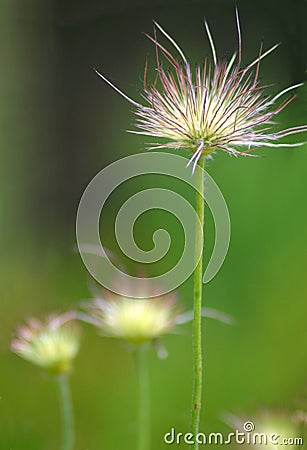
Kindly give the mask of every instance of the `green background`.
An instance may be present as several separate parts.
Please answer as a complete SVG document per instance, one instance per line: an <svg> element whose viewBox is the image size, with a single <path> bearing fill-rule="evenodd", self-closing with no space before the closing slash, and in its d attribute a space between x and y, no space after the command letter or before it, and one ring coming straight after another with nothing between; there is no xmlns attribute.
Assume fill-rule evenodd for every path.
<svg viewBox="0 0 307 450"><path fill-rule="evenodd" d="M10 337L24 317L65 310L76 306L80 299L89 298L89 277L75 249L75 216L82 191L97 172L118 158L144 151L145 138L124 133L133 123L131 106L94 74L93 67L101 71L133 98L139 101L146 55L152 62L153 46L142 33L152 31L152 19L156 20L176 39L192 62L202 62L211 51L201 22L205 15L209 21L219 55L231 54L237 45L233 1L73 1L1 0L0 31L0 142L1 154L0 177L0 233L1 255L0 286L1 313L0 334L0 450L54 450L60 447L58 403L54 381L9 351ZM232 233L229 252L221 270L205 289L204 304L232 314L236 320L236 326L228 326L208 319L204 320L205 373L204 404L201 431L230 431L220 418L225 411L252 419L262 410L282 411L288 416L297 409L306 408L306 261L307 239L306 189L307 146L294 149L260 149L263 158L232 158L219 152L206 167L223 192L231 215ZM136 431L137 380L132 355L121 343L98 336L94 329L84 326L81 350L72 377L77 429L76 450L135 449ZM273 92L304 80L306 67L306 1L238 1L243 35L243 64L257 58L261 39L266 49L278 41L283 45L262 63L261 74L264 83L278 82ZM182 432L188 431L191 388L191 326L186 325L180 334L163 338L170 357L162 362L151 350L150 363L152 402L152 450L164 449L163 435L173 427ZM136 226L138 243L146 249L151 247L152 232L164 222L176 243L181 241L180 227L166 213L145 214ZM297 90L298 97L279 117L279 127L305 124L307 91L305 86ZM114 197L106 214L105 243L117 252L112 229L112 218L129 190ZM190 278L177 292L181 305L190 310L192 303L192 282ZM206 216L207 259L212 247L215 230L208 210ZM141 179L131 190L145 186ZM296 142L303 137L290 137L287 141ZM177 255L170 252L168 263Z"/></svg>

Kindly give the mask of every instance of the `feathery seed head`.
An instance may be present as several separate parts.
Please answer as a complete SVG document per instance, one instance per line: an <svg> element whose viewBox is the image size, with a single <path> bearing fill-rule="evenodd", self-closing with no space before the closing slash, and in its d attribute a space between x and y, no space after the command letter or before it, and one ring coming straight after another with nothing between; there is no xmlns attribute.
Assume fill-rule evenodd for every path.
<svg viewBox="0 0 307 450"><path fill-rule="evenodd" d="M193 153L189 163L193 163L193 171L201 155L207 156L219 149L233 155L257 156L250 153L257 147L286 147L302 145L296 144L274 143L279 139L289 135L307 131L307 125L288 128L277 132L272 132L272 118L288 105L296 96L290 96L280 103L276 101L286 93L300 86L301 84L290 86L274 96L264 95L268 86L261 85L258 78L261 60L278 47L278 44L263 53L261 45L258 57L245 68L241 68L241 33L238 12L236 9L236 19L238 34L238 51L229 59L218 59L211 34L207 22L204 23L212 51L213 63L206 61L192 73L191 65L178 45L158 24L154 23L154 37L146 35L154 44L156 49L157 79L155 83L146 85L147 64L145 68L143 97L146 103L145 105L133 101L97 71L97 74L135 106L136 126L139 130L130 132L160 138L166 138L167 143L154 143L149 149L164 148L187 148ZM180 58L178 59L157 40L157 29L163 34L174 48ZM161 55L169 62L170 68L165 70L160 59Z"/></svg>

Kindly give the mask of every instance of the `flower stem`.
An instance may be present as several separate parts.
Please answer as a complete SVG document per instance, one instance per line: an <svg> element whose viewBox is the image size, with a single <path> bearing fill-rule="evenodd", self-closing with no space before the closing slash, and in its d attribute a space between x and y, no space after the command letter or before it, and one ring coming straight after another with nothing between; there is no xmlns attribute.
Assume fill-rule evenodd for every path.
<svg viewBox="0 0 307 450"><path fill-rule="evenodd" d="M150 446L150 400L149 389L148 358L147 360L148 353L148 349L147 345L141 345L136 348L136 358L138 377L138 437L138 443L137 450L149 450Z"/></svg>
<svg viewBox="0 0 307 450"><path fill-rule="evenodd" d="M63 374L57 378L58 385L59 389L60 402L62 415L62 450L72 450L74 445L74 428L73 409L72 404L71 393L69 383L69 375Z"/></svg>
<svg viewBox="0 0 307 450"><path fill-rule="evenodd" d="M201 323L202 317L201 313L202 305L202 264L203 248L201 248L201 256L195 268L194 275L194 299L193 308L194 312L193 329L193 383L192 406L192 411L191 430L195 443L193 447L196 450L198 449L198 444L196 441L196 436L199 432L199 427L201 407L202 385L202 334ZM204 178L203 171L205 163L205 157L203 156L199 159L196 174L196 210L201 226L202 227L196 226L195 247L195 259L199 254L199 248L203 246L204 211Z"/></svg>

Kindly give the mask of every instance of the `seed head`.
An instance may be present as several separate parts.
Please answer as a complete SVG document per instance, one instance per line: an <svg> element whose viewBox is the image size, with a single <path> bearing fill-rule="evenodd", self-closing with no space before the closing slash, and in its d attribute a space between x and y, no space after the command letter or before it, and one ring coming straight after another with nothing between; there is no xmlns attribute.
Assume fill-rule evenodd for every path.
<svg viewBox="0 0 307 450"><path fill-rule="evenodd" d="M79 350L79 328L74 320L74 313L67 313L62 315L53 315L49 317L44 321L33 318L29 319L26 324L22 326L17 330L16 335L11 344L11 350L26 360L41 367L53 375L60 375L70 371L72 362Z"/></svg>
<svg viewBox="0 0 307 450"><path fill-rule="evenodd" d="M251 152L258 147L288 147L302 145L302 143L293 144L275 143L281 138L293 134L307 131L307 125L288 128L280 131L272 131L273 117L286 107L296 96L290 96L280 103L276 101L288 92L302 85L300 84L291 86L274 95L264 95L269 85L261 85L259 79L260 61L279 46L275 45L264 53L261 45L258 57L245 68L241 68L241 32L238 13L236 9L236 20L238 36L238 50L230 59L224 58L218 59L208 24L204 22L212 52L213 62L207 60L192 73L191 65L178 45L158 24L154 22L154 36L146 36L154 43L156 51L156 81L152 84L146 84L147 64L144 75L144 90L142 96L146 105L138 103L131 99L98 72L96 73L109 84L135 107L136 125L139 130L130 132L160 138L165 138L166 142L152 144L148 149L165 148L179 149L184 147L193 153L188 164L192 163L194 169L200 157L209 155L217 150L221 150L233 155L257 156ZM179 58L175 56L158 41L157 30L166 37L175 50ZM171 65L169 69L164 69L161 57Z"/></svg>

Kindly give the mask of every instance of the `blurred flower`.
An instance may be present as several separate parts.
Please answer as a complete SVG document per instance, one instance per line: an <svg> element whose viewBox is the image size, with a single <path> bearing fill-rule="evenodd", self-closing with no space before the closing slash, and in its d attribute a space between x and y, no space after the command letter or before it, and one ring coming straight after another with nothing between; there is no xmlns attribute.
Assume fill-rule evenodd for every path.
<svg viewBox="0 0 307 450"><path fill-rule="evenodd" d="M268 443L267 447L272 450L276 449L280 449L284 447L284 445L295 445L295 439L300 438L299 430L293 419L291 414L280 411L261 411L255 419L255 424L257 427L257 431L264 433L269 437L278 435L275 440L268 439ZM259 442L257 446L259 450L264 447Z"/></svg>
<svg viewBox="0 0 307 450"><path fill-rule="evenodd" d="M241 31L237 10L236 19L238 35L238 49L229 60L225 56L222 60L217 58L215 47L207 22L204 23L213 54L213 64L205 60L204 64L196 67L195 74L192 74L191 65L176 42L155 22L154 37L146 35L156 46L157 79L153 84L147 84L147 64L144 73L144 90L143 95L146 105L139 104L128 97L97 71L100 77L136 107L135 113L138 118L135 125L142 131L131 131L134 133L164 138L169 142L153 144L150 149L160 148L189 149L193 154L189 163L193 163L193 171L201 155L207 156L219 149L233 155L257 156L250 153L256 147L288 147L302 145L301 143L294 144L274 143L279 139L292 134L307 131L307 126L303 125L274 132L270 131L273 123L272 118L287 106L295 98L294 94L277 105L277 100L286 93L302 85L300 84L291 86L274 95L263 95L269 86L261 85L258 78L261 60L279 46L275 45L264 53L261 45L258 57L245 68L241 68ZM179 60L157 40L157 29L167 38L179 56ZM160 53L169 62L170 69L165 70L160 59Z"/></svg>
<svg viewBox="0 0 307 450"><path fill-rule="evenodd" d="M302 439L294 415L288 412L282 411L262 410L253 416L252 421L250 416L245 420L243 419L228 413L224 413L223 418L225 422L235 430L246 434L244 442L249 447L251 443L257 449L262 449L264 445L269 449L276 449L281 448L285 445L302 445Z"/></svg>
<svg viewBox="0 0 307 450"><path fill-rule="evenodd" d="M176 319L179 313L176 304L176 298L174 294L166 295L162 297L146 298L135 298L120 296L109 292L105 294L105 299L96 299L86 304L86 310L89 315L89 321L99 328L102 334L106 336L118 338L126 341L132 344L141 344L155 340L164 335L173 332L176 324Z"/></svg>
<svg viewBox="0 0 307 450"><path fill-rule="evenodd" d="M61 315L52 315L43 321L33 318L29 319L26 324L22 326L17 330L16 335L11 344L11 350L26 360L43 368L48 372L55 375L60 375L70 371L72 362L79 350L79 328L74 320L75 314L71 312Z"/></svg>
<svg viewBox="0 0 307 450"><path fill-rule="evenodd" d="M123 296L118 295L107 290L94 289L95 299L83 303L84 313L78 313L78 318L97 327L102 335L121 339L131 344L136 345L143 344L149 342L153 343L159 357L163 358L167 357L167 352L159 339L166 334L176 333L179 329L178 325L183 325L193 321L193 310L184 311L182 307L178 304L176 291L162 296L155 296L155 287L150 283L150 287L143 283L139 285L136 278L136 280L124 286L127 295ZM223 323L230 324L234 324L234 319L227 314L212 308L202 308L202 316L214 319ZM121 279L116 282L122 284Z"/></svg>
<svg viewBox="0 0 307 450"><path fill-rule="evenodd" d="M295 412L293 416L295 422L300 423L307 424L307 412L302 410L299 410Z"/></svg>
<svg viewBox="0 0 307 450"><path fill-rule="evenodd" d="M268 441L268 448L274 449L283 447L283 439L287 440L299 437L299 432L298 428L290 416L290 414L286 414L283 412L274 412L265 410L260 412L255 418L254 423L257 428L255 431L261 432L266 434L266 436L270 436L276 434L278 435L278 446L273 442ZM263 447L260 443L255 447L261 448Z"/></svg>

